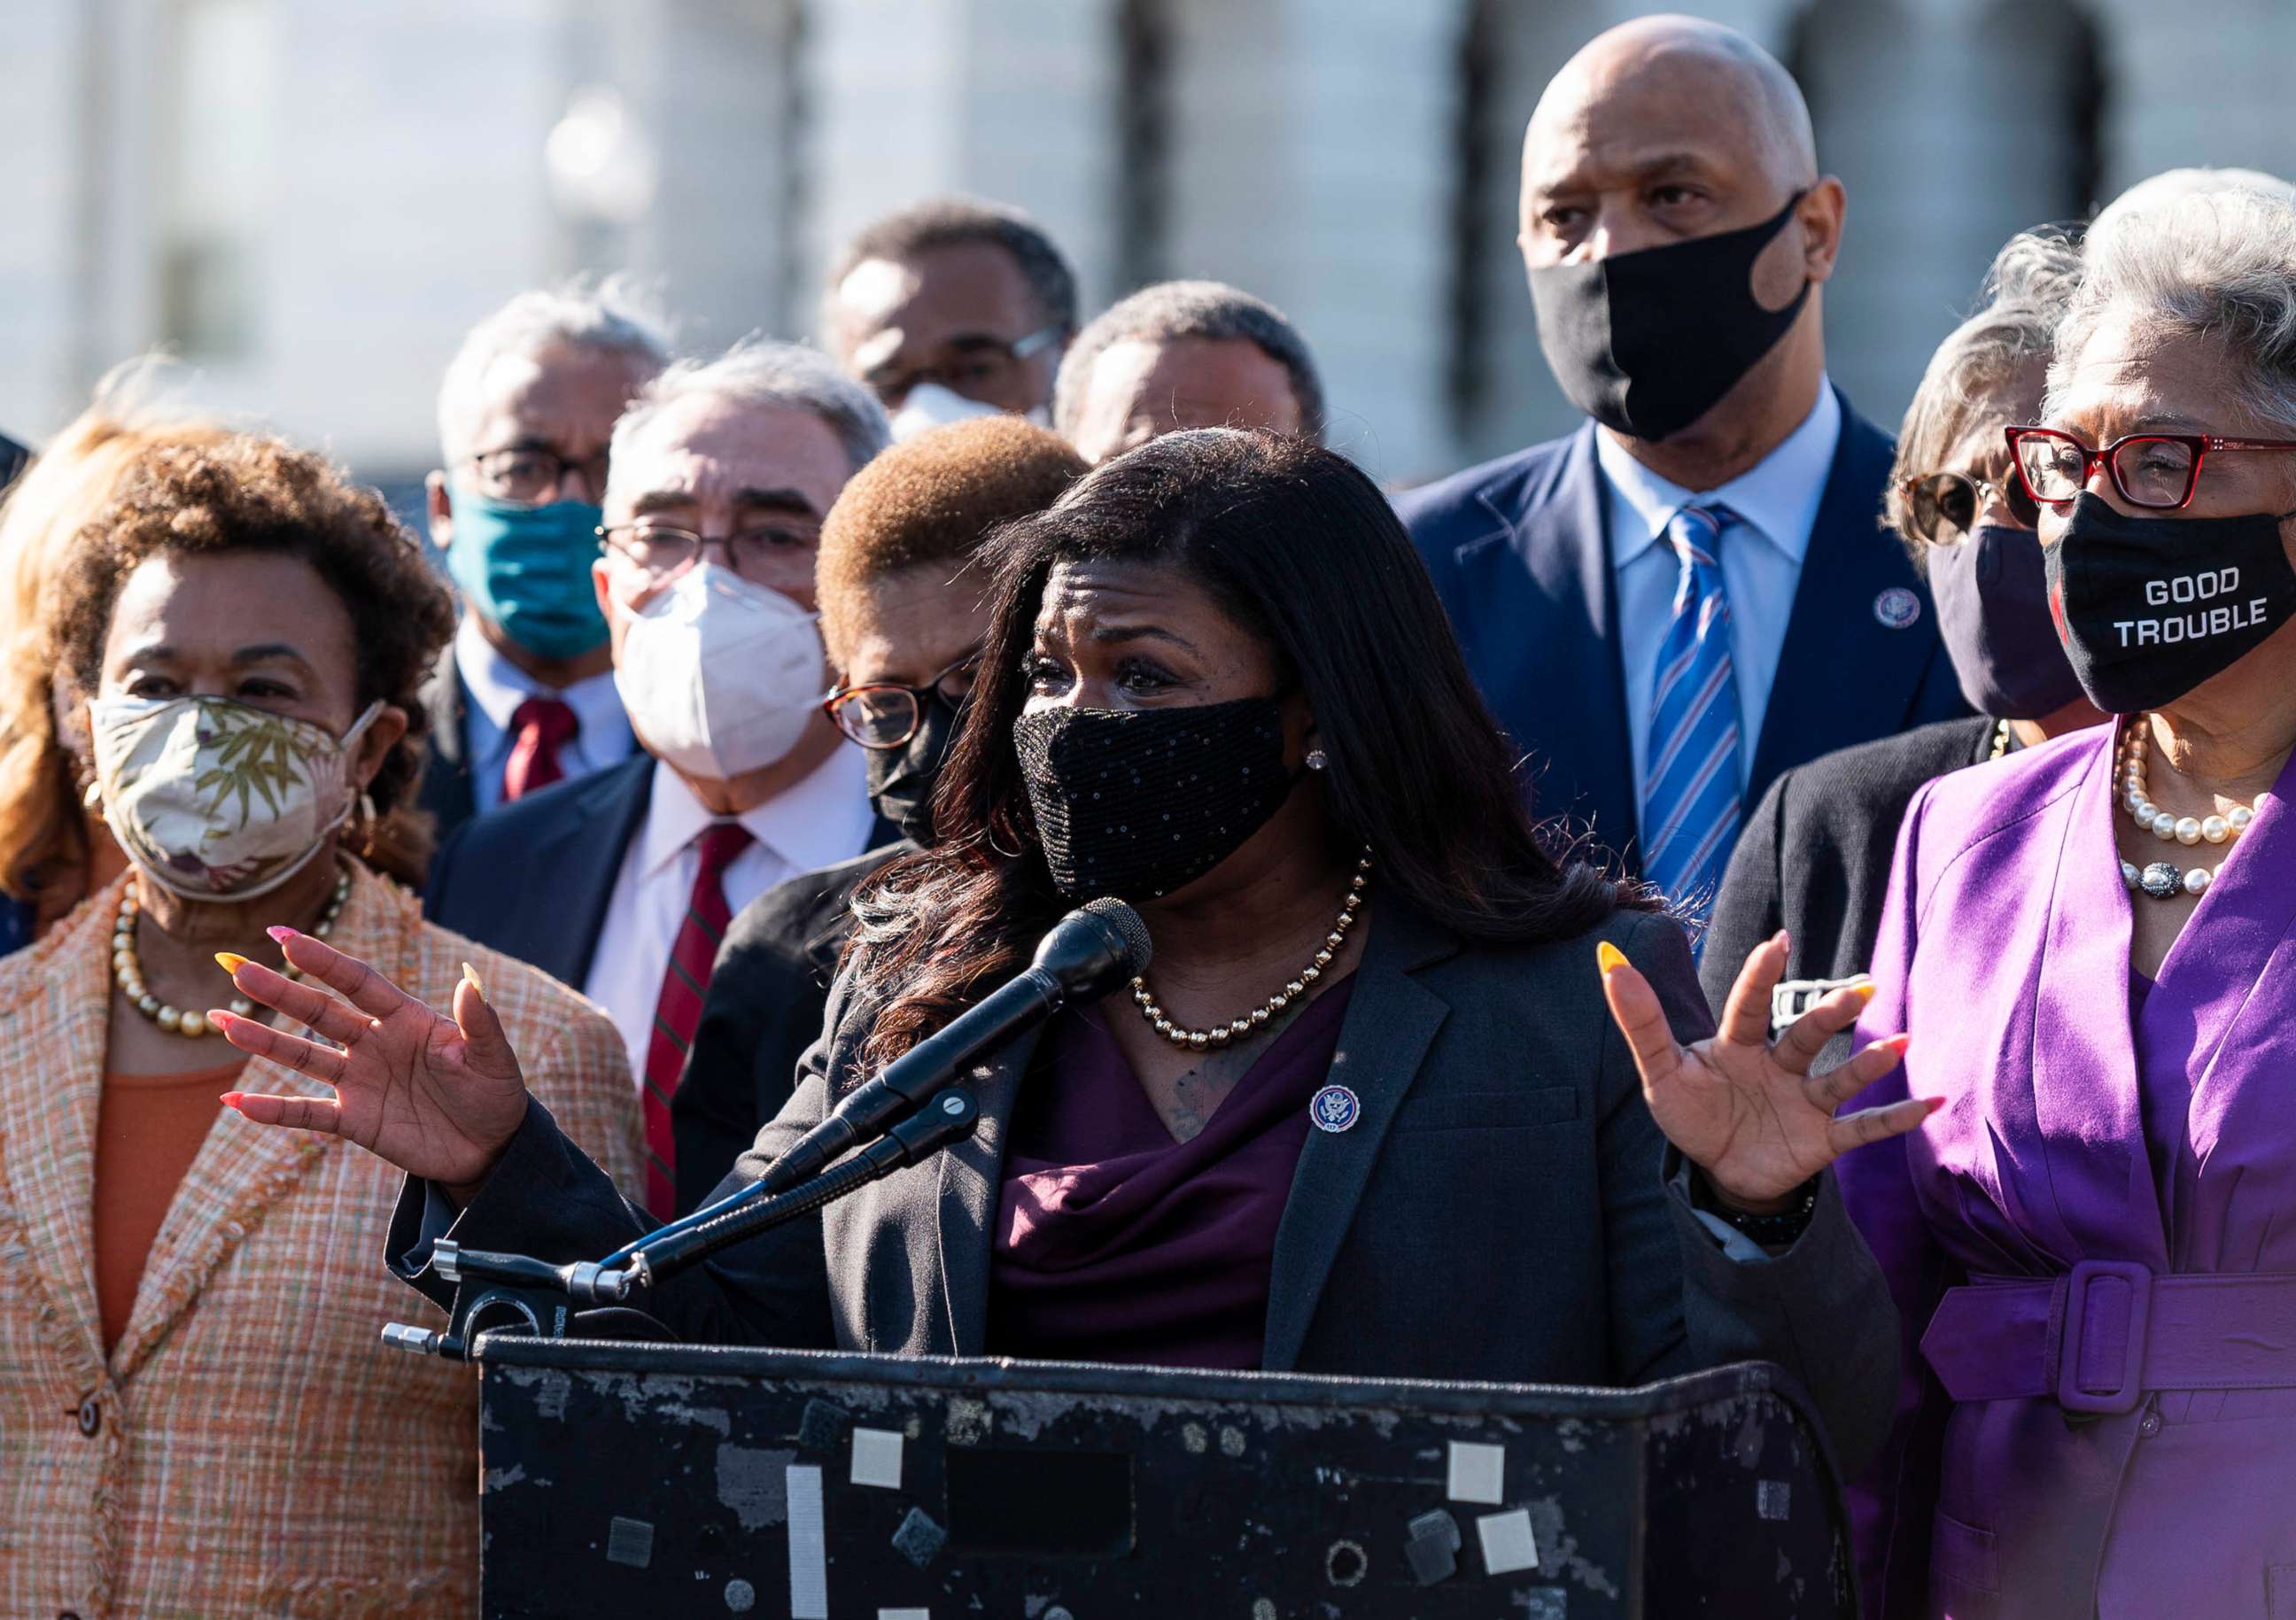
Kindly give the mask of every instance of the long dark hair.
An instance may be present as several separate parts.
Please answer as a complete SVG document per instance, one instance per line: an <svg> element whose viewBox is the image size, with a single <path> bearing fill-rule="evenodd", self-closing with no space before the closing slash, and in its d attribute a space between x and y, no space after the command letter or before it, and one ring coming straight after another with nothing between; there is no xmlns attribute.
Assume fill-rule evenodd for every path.
<svg viewBox="0 0 2296 1620"><path fill-rule="evenodd" d="M1374 484L1345 458L1305 441L1270 433L1215 429L1171 433L1103 465L1075 484L1053 508L1010 525L990 545L993 612L967 716L932 800L937 845L890 864L862 888L848 960L874 1020L861 1057L873 1066L899 1055L1025 961L1036 940L1064 908L1043 860L1011 732L1028 695L1023 668L1046 578L1054 562L1116 560L1169 565L1205 588L1236 623L1271 649L1282 678L1303 691L1329 765L1316 779L1345 848L1371 847L1381 890L1471 941L1523 945L1578 937L1621 908L1657 909L1647 891L1555 855L1541 835L1509 747L1477 692L1428 576L1398 519Z"/></svg>

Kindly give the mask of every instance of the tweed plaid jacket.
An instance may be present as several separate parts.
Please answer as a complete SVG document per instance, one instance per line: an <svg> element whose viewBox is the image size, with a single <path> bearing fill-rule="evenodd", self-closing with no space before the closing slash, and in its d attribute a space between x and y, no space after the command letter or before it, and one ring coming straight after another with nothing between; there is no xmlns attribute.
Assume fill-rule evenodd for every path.
<svg viewBox="0 0 2296 1620"><path fill-rule="evenodd" d="M385 1268L383 1234L402 1177L381 1160L337 1139L258 1126L221 1111L173 1200L152 1249L126 1331L107 1359L98 1329L90 1233L94 1135L105 1051L116 883L37 945L0 961L0 1613L12 1616L465 1616L476 1612L478 1541L477 1376L472 1368L383 1349L378 1333L387 1320L444 1321ZM401 987L446 1006L465 958L478 968L535 1091L619 1183L641 1188L638 1111L622 1041L603 1014L558 982L422 921L414 896L357 868L332 943L373 963ZM328 1095L291 1071L250 1059L243 1090Z"/></svg>

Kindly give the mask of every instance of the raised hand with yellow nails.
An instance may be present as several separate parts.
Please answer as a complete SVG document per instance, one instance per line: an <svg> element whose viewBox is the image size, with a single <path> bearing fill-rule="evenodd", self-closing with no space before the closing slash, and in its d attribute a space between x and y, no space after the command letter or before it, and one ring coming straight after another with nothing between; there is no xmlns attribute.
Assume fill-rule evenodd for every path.
<svg viewBox="0 0 2296 1620"><path fill-rule="evenodd" d="M1669 1141L1703 1173L1717 1197L1732 1207L1756 1214L1784 1209L1799 1190L1849 1150L1917 1128L1942 1100L1911 1099L1842 1116L1835 1109L1899 1062L1907 1043L1902 1033L1867 1045L1853 1058L1820 1076L1808 1071L1829 1038L1853 1025L1874 993L1871 980L1832 992L1772 1042L1769 1035L1771 997L1787 962L1787 937L1782 930L1751 952L1735 980L1716 1035L1686 1046L1676 1040L1655 991L1619 949L1606 941L1596 946L1606 1002L1633 1054L1651 1116Z"/></svg>

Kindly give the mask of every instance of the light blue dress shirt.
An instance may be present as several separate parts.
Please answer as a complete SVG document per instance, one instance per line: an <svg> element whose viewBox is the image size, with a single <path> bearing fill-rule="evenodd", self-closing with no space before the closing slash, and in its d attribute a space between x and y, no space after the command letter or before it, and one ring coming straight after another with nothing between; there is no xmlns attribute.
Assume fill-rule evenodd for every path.
<svg viewBox="0 0 2296 1620"><path fill-rule="evenodd" d="M637 745L610 671L586 678L562 691L546 688L511 663L486 640L473 616L466 614L458 628L455 650L455 666L464 691L466 738L475 811L484 814L501 804L505 768L517 739L510 729L517 707L529 696L557 697L575 711L578 730L558 755L563 780L569 781L627 759Z"/></svg>
<svg viewBox="0 0 2296 1620"><path fill-rule="evenodd" d="M1738 518L1724 537L1719 560L1730 611L1733 673L1741 707L1740 790L1748 785L1811 532L1831 474L1843 422L1840 403L1829 383L1821 378L1816 404L1803 422L1767 457L1744 474L1710 491L1687 491L1636 462L1606 430L1595 430L1597 461L1604 481L1609 553L1618 604L1620 646L1636 802L1643 803L1657 659L1672 617L1681 563L1665 537L1669 523L1684 504L1720 503Z"/></svg>

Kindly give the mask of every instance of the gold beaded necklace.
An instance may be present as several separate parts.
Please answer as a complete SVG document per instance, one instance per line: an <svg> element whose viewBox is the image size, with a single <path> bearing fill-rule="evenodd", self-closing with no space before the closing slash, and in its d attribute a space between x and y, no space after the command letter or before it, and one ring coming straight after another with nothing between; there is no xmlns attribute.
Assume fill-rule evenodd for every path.
<svg viewBox="0 0 2296 1620"><path fill-rule="evenodd" d="M201 1038L218 1032L201 1010L178 1009L158 999L148 991L135 945L135 929L141 908L131 882L122 896L116 918L112 946L112 961L116 984L130 1006L165 1032L190 1038ZM324 938L330 933L348 898L352 881L348 870L341 872L313 935ZM239 1017L253 1017L256 1007L248 998L234 995L227 1003L228 1010ZM281 971L291 980L301 977L297 969L283 963Z"/></svg>
<svg viewBox="0 0 2296 1620"><path fill-rule="evenodd" d="M1131 983L1134 998L1144 1019L1174 1045L1197 1051L1226 1046L1263 1027L1295 1001L1303 997L1341 951L1364 898L1373 862L1367 847L1358 861L1346 899L1331 931L1308 964L1251 1013L1204 1030L1190 1030L1175 1024L1156 1002L1142 977L1136 977Z"/></svg>

